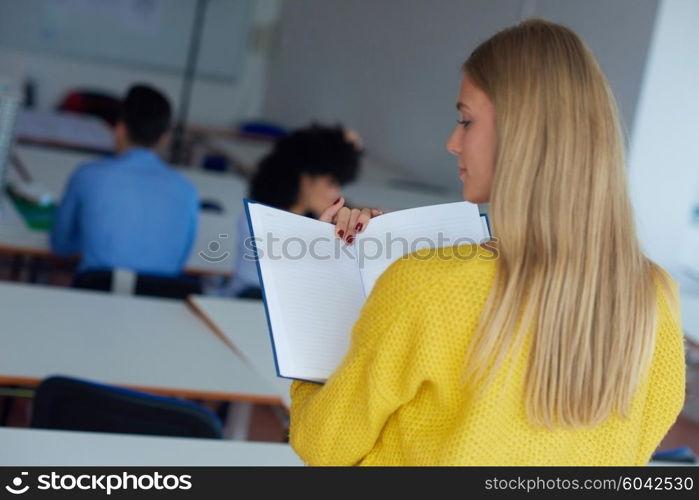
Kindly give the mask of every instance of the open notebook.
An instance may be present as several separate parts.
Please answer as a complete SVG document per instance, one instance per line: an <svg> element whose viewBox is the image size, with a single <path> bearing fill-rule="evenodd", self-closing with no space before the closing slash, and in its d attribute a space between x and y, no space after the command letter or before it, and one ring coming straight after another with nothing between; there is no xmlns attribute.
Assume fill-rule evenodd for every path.
<svg viewBox="0 0 699 500"><path fill-rule="evenodd" d="M376 281L391 263L405 255L426 247L444 247L470 243L480 243L490 237L486 216L481 216L475 203L459 202L397 211L372 218L365 230L357 235L352 245L347 245L334 235L334 225L274 208L245 198L245 209L253 241L251 246L255 251L278 376L317 382L324 382L340 363L349 345L350 335L365 300L369 295Z"/></svg>

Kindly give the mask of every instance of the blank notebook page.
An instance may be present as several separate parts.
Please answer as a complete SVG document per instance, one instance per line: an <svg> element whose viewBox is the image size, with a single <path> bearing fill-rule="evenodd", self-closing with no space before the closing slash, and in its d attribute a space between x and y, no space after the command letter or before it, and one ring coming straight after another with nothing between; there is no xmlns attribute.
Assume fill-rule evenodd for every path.
<svg viewBox="0 0 699 500"><path fill-rule="evenodd" d="M371 220L366 229L355 241L357 259L360 265L365 293L369 295L377 279L392 263L403 256L425 247L438 248L470 243L479 243L487 237L477 206L468 202L457 202L445 204L404 210L380 216Z"/></svg>
<svg viewBox="0 0 699 500"><path fill-rule="evenodd" d="M255 236L260 257L259 261L264 281L265 293L271 315L270 319L277 349L277 359L280 371L284 376L299 377L298 373L303 373L304 378L323 380L338 366L349 345L350 332L364 302L364 296L357 264L352 252L341 252L343 244L334 234L334 225L257 204L249 204L249 211L256 229ZM276 238L277 242L271 245L270 234ZM287 258L273 258L283 252ZM258 228L264 231L258 235ZM283 341L286 334L288 342Z"/></svg>

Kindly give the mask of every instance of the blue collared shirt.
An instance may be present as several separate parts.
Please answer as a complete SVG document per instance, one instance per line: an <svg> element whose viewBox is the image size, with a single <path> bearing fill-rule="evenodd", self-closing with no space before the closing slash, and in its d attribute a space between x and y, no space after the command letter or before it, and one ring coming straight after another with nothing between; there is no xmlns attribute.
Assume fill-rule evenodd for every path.
<svg viewBox="0 0 699 500"><path fill-rule="evenodd" d="M54 253L64 255L79 253L82 257L79 270L123 268L146 274L175 275L181 273L190 253L196 235L199 204L195 188L185 177L168 166L150 149L134 148L116 157L83 164L72 174L54 219L51 235L51 246Z"/></svg>

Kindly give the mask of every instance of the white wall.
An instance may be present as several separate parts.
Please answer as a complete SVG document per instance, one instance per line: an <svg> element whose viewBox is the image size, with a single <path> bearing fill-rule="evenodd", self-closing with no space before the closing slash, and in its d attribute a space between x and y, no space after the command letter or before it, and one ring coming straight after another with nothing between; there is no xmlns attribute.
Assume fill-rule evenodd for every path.
<svg viewBox="0 0 699 500"><path fill-rule="evenodd" d="M695 0L661 0L642 88L630 151L630 181L640 235L649 256L670 269L676 268L684 254L693 203L699 199L699 53L699 3ZM695 261L699 267L699 254Z"/></svg>
<svg viewBox="0 0 699 500"><path fill-rule="evenodd" d="M354 0L350 2L319 0L287 0L283 4L279 47L272 61L265 115L295 127L314 119L343 122L358 129L364 138L369 154L385 163L404 167L423 180L457 191L461 190L453 161L443 147L457 116L453 108L459 81L459 66L477 44L498 30L515 23L522 17L538 16L567 24L581 34L598 57L618 98L625 122L631 124L657 4L657 0L438 0Z"/></svg>
<svg viewBox="0 0 699 500"><path fill-rule="evenodd" d="M629 134L633 127L639 93L658 5L658 0L535 0L534 15L569 26L577 32L592 49L611 85L620 109L623 125Z"/></svg>
<svg viewBox="0 0 699 500"><path fill-rule="evenodd" d="M120 95L134 82L147 82L159 88L167 94L177 108L182 77L173 73L150 71L121 64L97 63L91 60L84 60L0 47L0 75L8 75L15 79L23 80L31 76L37 83L37 106L42 109L52 109L67 91L78 86L107 90ZM258 117L263 107L267 78L269 55L267 50L251 46L246 53L240 79L234 82L223 82L196 80L193 89L189 115L191 123L216 126L234 126L240 119ZM280 0L255 0L253 5L251 34L256 29L274 25L278 19L280 8ZM163 51L167 51L169 47L163 47Z"/></svg>

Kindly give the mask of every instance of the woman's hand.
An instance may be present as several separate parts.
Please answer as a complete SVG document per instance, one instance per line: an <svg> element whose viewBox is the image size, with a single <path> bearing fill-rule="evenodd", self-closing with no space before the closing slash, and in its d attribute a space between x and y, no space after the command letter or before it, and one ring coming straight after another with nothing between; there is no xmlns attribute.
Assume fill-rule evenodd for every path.
<svg viewBox="0 0 699 500"><path fill-rule="evenodd" d="M335 224L335 232L336 236L343 240L348 244L352 244L357 233L363 232L366 228L371 218L383 214L382 210L365 208L361 209L351 209L344 206L345 198L341 196L334 204L329 207L320 215L319 220Z"/></svg>

